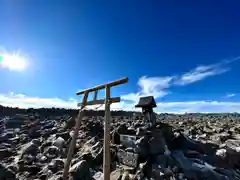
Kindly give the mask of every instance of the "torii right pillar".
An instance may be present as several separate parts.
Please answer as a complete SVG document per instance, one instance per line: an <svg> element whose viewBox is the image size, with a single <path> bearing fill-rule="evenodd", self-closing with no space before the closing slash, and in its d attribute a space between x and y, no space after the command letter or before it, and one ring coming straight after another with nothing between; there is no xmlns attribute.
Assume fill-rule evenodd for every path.
<svg viewBox="0 0 240 180"><path fill-rule="evenodd" d="M142 112L145 120L149 123L150 123L151 128L153 126L155 126L156 122L156 118L154 112L153 113L153 108L157 107L155 100L153 96L148 96L144 97L140 97L139 101L137 105L135 105L136 108L140 107L142 108Z"/></svg>

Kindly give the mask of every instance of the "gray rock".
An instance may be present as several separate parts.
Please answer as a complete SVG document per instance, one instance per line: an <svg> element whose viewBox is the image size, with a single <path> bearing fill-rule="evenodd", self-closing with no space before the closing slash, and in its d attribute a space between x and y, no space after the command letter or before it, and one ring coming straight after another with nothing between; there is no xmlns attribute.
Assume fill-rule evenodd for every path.
<svg viewBox="0 0 240 180"><path fill-rule="evenodd" d="M116 169L115 171L111 172L110 176L110 180L120 180L122 175L122 173L121 169Z"/></svg>
<svg viewBox="0 0 240 180"><path fill-rule="evenodd" d="M75 119L71 117L66 121L65 127L66 129L70 129L75 126Z"/></svg>
<svg viewBox="0 0 240 180"><path fill-rule="evenodd" d="M81 180L90 176L89 169L89 165L87 161L83 160L81 161L80 161L72 166L69 171L69 173L71 173L73 177L73 180Z"/></svg>
<svg viewBox="0 0 240 180"><path fill-rule="evenodd" d="M99 171L100 172L95 173L92 178L95 180L104 180L103 177L104 179L103 174L103 173Z"/></svg>
<svg viewBox="0 0 240 180"><path fill-rule="evenodd" d="M37 146L41 146L41 141L38 139L33 139L31 142Z"/></svg>
<svg viewBox="0 0 240 180"><path fill-rule="evenodd" d="M66 142L70 137L69 132L66 131L66 132L57 133L56 136L57 138L60 137L64 139Z"/></svg>
<svg viewBox="0 0 240 180"><path fill-rule="evenodd" d="M29 143L25 145L24 145L21 151L22 151L22 155L26 154L30 154L36 156L39 151L39 149L37 145L31 142Z"/></svg>
<svg viewBox="0 0 240 180"><path fill-rule="evenodd" d="M43 163L47 161L48 158L46 156L42 156L40 159L40 162L44 162Z"/></svg>
<svg viewBox="0 0 240 180"><path fill-rule="evenodd" d="M54 173L58 172L59 170L63 169L64 165L64 163L62 159L55 159L53 160L49 163L48 168Z"/></svg>
<svg viewBox="0 0 240 180"><path fill-rule="evenodd" d="M34 162L35 158L35 157L29 154L25 154L22 156L22 160L23 160L25 164L32 164Z"/></svg>
<svg viewBox="0 0 240 180"><path fill-rule="evenodd" d="M52 145L52 142L50 141L46 141L48 142L44 142L41 146L40 148L41 152L44 152L45 151L45 147L46 149L47 147Z"/></svg>
<svg viewBox="0 0 240 180"><path fill-rule="evenodd" d="M64 145L65 141L62 137L58 137L53 143L53 145L59 148L60 149L62 149Z"/></svg>
<svg viewBox="0 0 240 180"><path fill-rule="evenodd" d="M60 155L60 151L58 147L55 146L51 146L49 147L44 151L44 155L45 155L49 158L55 158L59 156Z"/></svg>

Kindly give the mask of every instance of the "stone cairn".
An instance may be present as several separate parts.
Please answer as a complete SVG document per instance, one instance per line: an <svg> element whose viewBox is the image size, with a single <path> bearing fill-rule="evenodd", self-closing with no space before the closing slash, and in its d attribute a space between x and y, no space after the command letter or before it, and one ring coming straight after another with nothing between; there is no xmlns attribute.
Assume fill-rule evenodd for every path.
<svg viewBox="0 0 240 180"><path fill-rule="evenodd" d="M118 174L119 178L124 179L141 179L145 177L149 178L154 176L152 172L154 164L156 166L155 170L157 171L159 164L167 161L170 152L168 148L166 140L171 140L171 134L167 134L172 130L166 127L163 128L162 124L157 124L155 115L153 112L153 108L157 106L154 99L151 95L147 97L140 98L139 103L134 107L138 107L142 108L142 113L144 118L142 121L138 120L134 122L128 127L125 125L120 126L114 136L113 141L117 145L119 149L117 153L118 161L121 165L121 170ZM171 174L169 171L169 177Z"/></svg>

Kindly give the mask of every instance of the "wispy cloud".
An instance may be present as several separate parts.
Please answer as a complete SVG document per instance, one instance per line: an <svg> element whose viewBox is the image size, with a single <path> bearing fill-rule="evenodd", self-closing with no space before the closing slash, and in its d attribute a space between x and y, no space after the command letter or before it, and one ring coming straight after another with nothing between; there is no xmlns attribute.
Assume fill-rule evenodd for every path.
<svg viewBox="0 0 240 180"><path fill-rule="evenodd" d="M170 93L169 88L173 86L183 86L203 80L209 77L219 75L224 73L230 70L230 69L227 65L235 61L240 59L240 57L239 57L228 60L225 60L218 63L207 65L200 65L193 69L188 72L178 75L173 76L157 77L150 77L144 76L139 78L138 83L137 83L140 88L139 92L134 93L132 92L128 94L121 96L122 99L136 102L141 96L151 95L155 97L156 99L160 97L164 97Z"/></svg>
<svg viewBox="0 0 240 180"><path fill-rule="evenodd" d="M175 84L180 85L185 85L193 83L204 79L209 77L222 74L230 70L230 67L226 66L229 64L240 59L240 57L230 59L221 61L217 63L208 65L201 65L192 70L177 77L175 81Z"/></svg>
<svg viewBox="0 0 240 180"><path fill-rule="evenodd" d="M222 65L226 65L226 62L224 61L219 63L208 65L202 65L197 67L189 72L185 73L177 78L176 79L175 84L178 85L185 85L193 83L204 79L208 77L218 75L226 72L230 70L230 68Z"/></svg>
<svg viewBox="0 0 240 180"><path fill-rule="evenodd" d="M153 96L156 98L162 97L168 94L169 92L166 90L170 87L173 77L152 77L142 76L138 81L138 86L140 87L140 91L136 93L132 93L125 95L121 96L121 99L125 100L134 101L134 102L138 101L139 97L144 96Z"/></svg>
<svg viewBox="0 0 240 180"><path fill-rule="evenodd" d="M232 93L230 94L226 94L225 98L230 98L236 96L236 94Z"/></svg>

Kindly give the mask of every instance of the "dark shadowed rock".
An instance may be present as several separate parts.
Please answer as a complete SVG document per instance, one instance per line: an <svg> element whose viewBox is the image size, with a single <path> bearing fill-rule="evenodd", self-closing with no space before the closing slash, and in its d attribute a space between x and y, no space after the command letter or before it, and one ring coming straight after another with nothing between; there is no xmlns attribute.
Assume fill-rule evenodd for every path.
<svg viewBox="0 0 240 180"><path fill-rule="evenodd" d="M64 139L66 142L70 137L69 132L65 131L67 132L64 132L56 133L56 138L60 137Z"/></svg>
<svg viewBox="0 0 240 180"><path fill-rule="evenodd" d="M41 167L40 167L36 165L25 165L24 167L24 171L30 172L29 173L30 175L34 175L38 174L41 170Z"/></svg>
<svg viewBox="0 0 240 180"><path fill-rule="evenodd" d="M16 175L15 174L11 169L4 167L4 165L2 164L0 164L0 179L3 180L15 180Z"/></svg>
<svg viewBox="0 0 240 180"><path fill-rule="evenodd" d="M90 174L89 173L89 167L90 169L88 162L84 160L80 161L72 166L69 171L69 173L71 173L73 177L73 180L80 180L89 178Z"/></svg>
<svg viewBox="0 0 240 180"><path fill-rule="evenodd" d="M35 156L39 151L38 146L35 144L31 142L23 146L21 151L23 156L25 154L30 154Z"/></svg>
<svg viewBox="0 0 240 180"><path fill-rule="evenodd" d="M163 137L162 131L158 130L153 130L153 131L149 140L149 146L150 154L152 155L163 154L165 150L164 147L166 145L165 140Z"/></svg>
<svg viewBox="0 0 240 180"><path fill-rule="evenodd" d="M70 129L74 127L75 125L75 119L71 117L66 121L65 127L66 129Z"/></svg>
<svg viewBox="0 0 240 180"><path fill-rule="evenodd" d="M64 161L61 159L55 159L51 161L48 166L49 170L50 170L54 173L58 172L58 171L63 169L64 165Z"/></svg>
<svg viewBox="0 0 240 180"><path fill-rule="evenodd" d="M4 148L6 149L0 149L0 160L2 160L6 158L10 157L14 155L14 150L9 148Z"/></svg>
<svg viewBox="0 0 240 180"><path fill-rule="evenodd" d="M39 138L41 135L40 126L35 126L31 127L28 131L28 133L29 137L34 138Z"/></svg>

